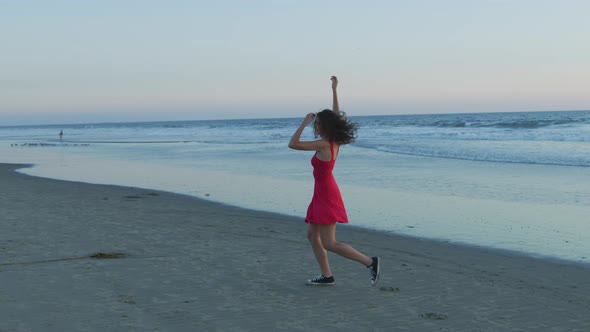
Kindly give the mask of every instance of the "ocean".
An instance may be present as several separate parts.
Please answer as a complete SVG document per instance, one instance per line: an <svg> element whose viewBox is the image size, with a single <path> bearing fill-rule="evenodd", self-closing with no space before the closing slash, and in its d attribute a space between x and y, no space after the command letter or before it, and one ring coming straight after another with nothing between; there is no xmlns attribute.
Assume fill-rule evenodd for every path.
<svg viewBox="0 0 590 332"><path fill-rule="evenodd" d="M356 142L342 148L334 173L342 192L352 225L388 232L515 251L536 256L556 258L585 263L590 261L590 174L590 111L562 111L554 112L368 116L349 117L360 125ZM35 163L36 167L20 170L27 174L67 180L131 186L170 191L243 207L304 217L313 189L310 160L313 153L287 149L287 143L303 118L296 118L79 124L71 125L0 126L0 162ZM303 139L315 139L309 126L303 133ZM63 141L57 134L63 130Z"/></svg>

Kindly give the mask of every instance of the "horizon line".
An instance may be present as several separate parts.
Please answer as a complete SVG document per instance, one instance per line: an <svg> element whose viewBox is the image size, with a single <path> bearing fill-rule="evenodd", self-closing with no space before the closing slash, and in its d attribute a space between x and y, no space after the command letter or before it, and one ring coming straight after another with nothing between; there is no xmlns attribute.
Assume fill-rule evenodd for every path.
<svg viewBox="0 0 590 332"><path fill-rule="evenodd" d="M43 124L22 124L0 125L0 128L23 127L46 127L61 126L84 125L122 124L127 123L147 123L170 122L195 122L200 121L204 122L211 121L228 121L251 120L284 119L294 119L301 118L298 116L289 116L287 117L245 117L227 118L205 119L189 119L167 120L134 121L100 121L63 123ZM590 109L572 109L568 110L553 110L531 111L506 111L466 112L461 112L429 113L407 113L385 114L355 115L350 115L349 118L362 117L397 116L430 116L435 115L474 114L496 114L531 113L565 112L590 112Z"/></svg>

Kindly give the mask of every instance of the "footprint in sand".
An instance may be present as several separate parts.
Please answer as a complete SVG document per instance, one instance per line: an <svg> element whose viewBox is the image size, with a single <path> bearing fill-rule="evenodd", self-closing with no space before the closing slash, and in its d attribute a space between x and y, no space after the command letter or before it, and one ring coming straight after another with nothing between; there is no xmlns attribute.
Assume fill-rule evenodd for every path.
<svg viewBox="0 0 590 332"><path fill-rule="evenodd" d="M381 292L382 291L389 292L399 292L400 290L399 288L395 287L380 287Z"/></svg>
<svg viewBox="0 0 590 332"><path fill-rule="evenodd" d="M448 319L448 316L444 314L434 313L430 312L432 313L423 313L420 315L424 318L436 320L444 320Z"/></svg>
<svg viewBox="0 0 590 332"><path fill-rule="evenodd" d="M90 258L101 259L114 259L127 257L125 253L103 253L99 252L90 256Z"/></svg>
<svg viewBox="0 0 590 332"><path fill-rule="evenodd" d="M129 304L136 304L136 302L133 296L127 295L121 295L118 300L119 302Z"/></svg>

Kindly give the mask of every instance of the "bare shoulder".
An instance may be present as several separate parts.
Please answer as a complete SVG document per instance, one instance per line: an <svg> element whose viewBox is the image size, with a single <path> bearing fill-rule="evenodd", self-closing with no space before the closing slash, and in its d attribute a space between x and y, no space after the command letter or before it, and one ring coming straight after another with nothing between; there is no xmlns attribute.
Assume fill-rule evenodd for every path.
<svg viewBox="0 0 590 332"><path fill-rule="evenodd" d="M318 145L319 148L324 149L328 149L330 148L330 144L329 141L322 139L316 141Z"/></svg>
<svg viewBox="0 0 590 332"><path fill-rule="evenodd" d="M331 160L331 150L329 141L325 140L318 140L318 148L316 149L317 153L317 157L321 160L327 161Z"/></svg>

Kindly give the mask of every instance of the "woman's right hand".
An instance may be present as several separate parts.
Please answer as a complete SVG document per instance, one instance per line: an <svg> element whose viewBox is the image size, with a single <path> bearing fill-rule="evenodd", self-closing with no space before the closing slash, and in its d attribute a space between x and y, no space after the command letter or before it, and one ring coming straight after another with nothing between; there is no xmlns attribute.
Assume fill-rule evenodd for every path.
<svg viewBox="0 0 590 332"><path fill-rule="evenodd" d="M336 76L331 76L332 85L332 89L336 89L338 84L338 80Z"/></svg>

